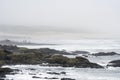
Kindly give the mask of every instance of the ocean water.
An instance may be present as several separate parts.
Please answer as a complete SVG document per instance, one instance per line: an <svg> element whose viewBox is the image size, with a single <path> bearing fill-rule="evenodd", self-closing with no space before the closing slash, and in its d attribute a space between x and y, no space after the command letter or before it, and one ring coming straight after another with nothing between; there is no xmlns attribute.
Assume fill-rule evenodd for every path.
<svg viewBox="0 0 120 80"><path fill-rule="evenodd" d="M110 51L118 52L119 54L120 50L120 40L106 40L100 39L102 40L98 40L94 39L96 40L90 39L84 39L80 40L63 40L49 41L38 41L38 43L54 44L57 44L55 45L33 45L35 46L31 45L27 46L29 45L21 45L23 46L17 45L20 47L26 47L31 49L36 48L49 48L59 50L73 51L78 50L82 51L97 52L103 52L101 51L106 52L112 52Z"/></svg>
<svg viewBox="0 0 120 80"><path fill-rule="evenodd" d="M103 69L96 69L86 68L82 68L66 67L67 68L59 67L49 67L45 66L33 65L10 65L12 66L8 65L10 66L3 66L5 67L9 67L13 69L18 69L21 71L15 72L17 74L11 75L6 75L6 76L5 80L61 80L61 78L71 78L77 80L120 80L120 68L115 68L111 67ZM66 74L62 74L58 75L54 74L49 74L46 72L55 72L57 73L66 72ZM33 78L33 77L37 77L38 78ZM57 79L52 79L52 78L56 78Z"/></svg>

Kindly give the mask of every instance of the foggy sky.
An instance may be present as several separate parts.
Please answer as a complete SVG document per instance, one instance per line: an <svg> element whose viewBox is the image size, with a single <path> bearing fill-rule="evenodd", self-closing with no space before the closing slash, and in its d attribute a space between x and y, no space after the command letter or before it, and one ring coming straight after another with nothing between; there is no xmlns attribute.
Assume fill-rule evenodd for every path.
<svg viewBox="0 0 120 80"><path fill-rule="evenodd" d="M120 38L120 12L120 0L0 0L0 38L26 38L47 39L72 39L91 38Z"/></svg>

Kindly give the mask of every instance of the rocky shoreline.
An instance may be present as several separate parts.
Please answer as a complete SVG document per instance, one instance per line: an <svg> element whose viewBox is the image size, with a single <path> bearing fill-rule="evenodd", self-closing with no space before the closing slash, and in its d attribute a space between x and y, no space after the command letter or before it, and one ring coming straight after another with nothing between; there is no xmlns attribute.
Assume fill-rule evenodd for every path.
<svg viewBox="0 0 120 80"><path fill-rule="evenodd" d="M60 51L52 49L47 48L35 49L19 48L16 46L1 46L0 49L0 62L1 66L3 64L41 64L45 63L49 65L58 65L64 67L71 67L86 68L104 68L96 63L93 63L91 62L87 59L83 57L77 56L79 57L74 58L70 58L63 56L63 54L66 55L66 54L68 55L69 53L65 51ZM18 53L15 53L16 52Z"/></svg>
<svg viewBox="0 0 120 80"><path fill-rule="evenodd" d="M77 56L74 58L69 58L63 55L71 55L73 54L65 51L59 51L54 49L44 48L38 49L34 49L20 48L16 46L9 46L3 45L5 46L0 45L0 66L5 65L10 65L27 64L34 64L32 65L38 64L42 66L56 66L67 67L84 68L104 68L104 67L96 63L94 63L90 61L86 58L82 56ZM75 54L73 55L80 54L88 56L90 55L95 56L104 56L105 54L105 56L120 55L114 52L109 52L108 54L103 52L101 52L94 54L89 54L89 52L85 51L77 51L73 52ZM0 77L5 77L5 74L8 74L14 70L7 68L0 68ZM119 61L120 60L116 61L109 62L107 66L111 66L116 67L117 64L117 67L120 67L119 65ZM60 80L73 80L75 79L64 78L62 79ZM35 76L32 78L36 78ZM109 64L113 63L112 64L112 65Z"/></svg>

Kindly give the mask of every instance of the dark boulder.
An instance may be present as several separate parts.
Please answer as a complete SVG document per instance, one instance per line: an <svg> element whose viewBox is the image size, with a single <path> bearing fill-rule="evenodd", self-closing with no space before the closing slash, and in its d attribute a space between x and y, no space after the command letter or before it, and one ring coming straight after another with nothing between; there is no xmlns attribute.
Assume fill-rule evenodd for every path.
<svg viewBox="0 0 120 80"><path fill-rule="evenodd" d="M34 76L31 78L40 78L42 77Z"/></svg>
<svg viewBox="0 0 120 80"><path fill-rule="evenodd" d="M77 65L76 67L81 68L104 68L104 67L96 63L90 63L92 62L88 63L85 63Z"/></svg>
<svg viewBox="0 0 120 80"><path fill-rule="evenodd" d="M98 52L100 53L95 53L91 55L98 56L109 56L116 55L120 55L118 53L114 52Z"/></svg>
<svg viewBox="0 0 120 80"><path fill-rule="evenodd" d="M49 74L60 75L60 73L54 72L47 72L47 74Z"/></svg>
<svg viewBox="0 0 120 80"><path fill-rule="evenodd" d="M115 60L110 62L107 64L107 66L120 67L120 60Z"/></svg>
<svg viewBox="0 0 120 80"><path fill-rule="evenodd" d="M13 70L9 68L0 68L0 77L5 77L6 74L11 74L9 73L13 72Z"/></svg>
<svg viewBox="0 0 120 80"><path fill-rule="evenodd" d="M74 80L76 79L66 78L61 78L61 80Z"/></svg>
<svg viewBox="0 0 120 80"><path fill-rule="evenodd" d="M54 79L59 79L56 77L52 77L50 78L46 77L43 79L49 79L47 80L51 79L49 80Z"/></svg>
<svg viewBox="0 0 120 80"><path fill-rule="evenodd" d="M66 74L66 72L59 72L62 74Z"/></svg>
<svg viewBox="0 0 120 80"><path fill-rule="evenodd" d="M87 51L73 51L72 54L89 54L89 52Z"/></svg>
<svg viewBox="0 0 120 80"><path fill-rule="evenodd" d="M66 72L59 72L61 73L55 72L47 72L47 74L55 75L59 75L64 74L65 76Z"/></svg>
<svg viewBox="0 0 120 80"><path fill-rule="evenodd" d="M74 67L72 66L79 68L103 68L103 67L96 63L93 63L91 62L87 59L79 56L80 57L72 58L74 59L69 59L68 63L69 65L69 67Z"/></svg>

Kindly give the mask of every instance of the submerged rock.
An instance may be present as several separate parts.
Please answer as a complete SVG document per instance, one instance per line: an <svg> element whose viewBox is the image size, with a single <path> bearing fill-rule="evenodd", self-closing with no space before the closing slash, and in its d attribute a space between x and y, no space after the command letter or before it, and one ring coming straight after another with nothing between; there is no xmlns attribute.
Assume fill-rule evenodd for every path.
<svg viewBox="0 0 120 80"><path fill-rule="evenodd" d="M47 80L52 79L57 79L59 78L55 77L50 78L46 77L43 79L49 79Z"/></svg>
<svg viewBox="0 0 120 80"><path fill-rule="evenodd" d="M11 74L9 73L13 72L13 70L9 68L0 68L0 78L3 77L5 77L6 74Z"/></svg>
<svg viewBox="0 0 120 80"><path fill-rule="evenodd" d="M34 73L29 73L29 75L37 75Z"/></svg>
<svg viewBox="0 0 120 80"><path fill-rule="evenodd" d="M60 74L66 74L66 72L60 72Z"/></svg>
<svg viewBox="0 0 120 80"><path fill-rule="evenodd" d="M59 72L61 73L55 72L47 72L47 74L58 75L64 74L65 76L66 72Z"/></svg>
<svg viewBox="0 0 120 80"><path fill-rule="evenodd" d="M60 73L54 72L47 72L47 74L49 74L60 75Z"/></svg>
<svg viewBox="0 0 120 80"><path fill-rule="evenodd" d="M40 78L42 77L34 76L31 78Z"/></svg>
<svg viewBox="0 0 120 80"><path fill-rule="evenodd" d="M33 71L37 69L32 68L28 68L25 70L33 70Z"/></svg>
<svg viewBox="0 0 120 80"><path fill-rule="evenodd" d="M118 53L114 52L100 52L98 53L93 54L91 55L98 56L109 56L116 55L120 55Z"/></svg>
<svg viewBox="0 0 120 80"><path fill-rule="evenodd" d="M107 66L120 67L120 60L114 60L112 61L107 64Z"/></svg>
<svg viewBox="0 0 120 80"><path fill-rule="evenodd" d="M72 54L89 54L89 52L87 51L73 51Z"/></svg>
<svg viewBox="0 0 120 80"><path fill-rule="evenodd" d="M76 79L66 78L61 78L61 80L74 80Z"/></svg>
<svg viewBox="0 0 120 80"><path fill-rule="evenodd" d="M85 64L80 64L75 67L80 68L103 68L105 67L98 65L100 64L94 63L83 63Z"/></svg>

